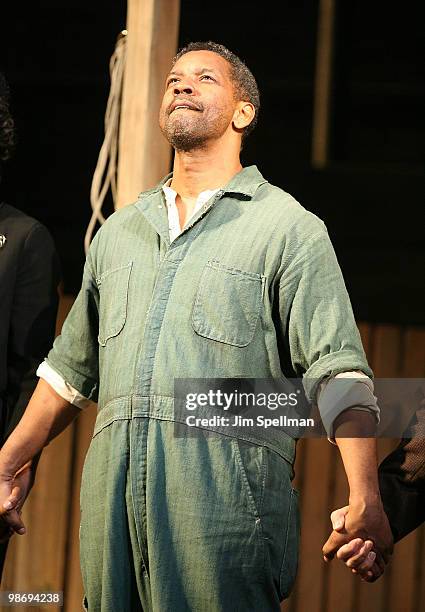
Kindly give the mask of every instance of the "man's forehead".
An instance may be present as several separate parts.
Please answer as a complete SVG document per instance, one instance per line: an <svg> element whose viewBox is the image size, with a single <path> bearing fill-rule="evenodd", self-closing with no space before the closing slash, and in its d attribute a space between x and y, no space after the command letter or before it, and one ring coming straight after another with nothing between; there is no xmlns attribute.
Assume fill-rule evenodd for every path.
<svg viewBox="0 0 425 612"><path fill-rule="evenodd" d="M171 69L170 73L178 74L187 70L192 71L196 73L200 73L204 71L209 71L228 75L229 70L229 66L227 61L217 53L206 50L201 50L199 51L191 51L186 53L180 57Z"/></svg>

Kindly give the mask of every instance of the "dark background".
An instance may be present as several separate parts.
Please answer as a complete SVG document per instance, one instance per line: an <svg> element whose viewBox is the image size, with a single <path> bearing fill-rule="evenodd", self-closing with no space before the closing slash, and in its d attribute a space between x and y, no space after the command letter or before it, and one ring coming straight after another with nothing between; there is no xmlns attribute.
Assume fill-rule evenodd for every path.
<svg viewBox="0 0 425 612"><path fill-rule="evenodd" d="M311 146L318 1L253 3L217 0L209 5L194 0L181 0L180 46L192 40L214 40L226 45L244 59L258 80L263 101L258 126L249 138L243 152L243 165L256 164L269 181L283 188L326 222L342 268L357 320L411 324L425 324L425 308L423 114L425 88L421 69L423 54L423 2L414 1L404 5L361 1L337 2L335 77L333 97L331 161L324 170L314 170L311 164ZM78 292L83 264L83 237L91 214L89 195L91 180L103 136L103 120L109 88L108 64L118 32L126 26L126 1L75 0L66 6L48 0L2 8L0 31L0 69L6 74L12 89L12 108L20 142L15 157L5 165L0 197L42 221L52 232L62 260L65 292Z"/></svg>

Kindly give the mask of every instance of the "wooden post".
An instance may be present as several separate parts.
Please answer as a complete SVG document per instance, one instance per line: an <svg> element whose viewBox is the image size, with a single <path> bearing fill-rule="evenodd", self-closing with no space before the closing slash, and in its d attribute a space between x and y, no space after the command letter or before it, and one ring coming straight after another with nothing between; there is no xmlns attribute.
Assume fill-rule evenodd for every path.
<svg viewBox="0 0 425 612"><path fill-rule="evenodd" d="M314 97L313 127L312 142L312 162L315 167L320 168L325 166L328 161L329 154L331 99L332 77L334 42L335 0L320 0L317 40L316 67Z"/></svg>
<svg viewBox="0 0 425 612"><path fill-rule="evenodd" d="M164 89L164 80L177 49L180 7L180 0L128 0L127 27L127 53L124 77L119 144L117 208L135 201L140 192L155 185L161 177L169 171L171 156L171 148L160 131L158 124L158 113Z"/></svg>

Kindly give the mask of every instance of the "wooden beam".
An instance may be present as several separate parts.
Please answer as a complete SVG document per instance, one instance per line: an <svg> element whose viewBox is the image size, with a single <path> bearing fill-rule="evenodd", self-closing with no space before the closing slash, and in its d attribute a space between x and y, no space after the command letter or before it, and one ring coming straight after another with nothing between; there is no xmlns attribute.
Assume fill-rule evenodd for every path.
<svg viewBox="0 0 425 612"><path fill-rule="evenodd" d="M335 6L335 0L320 0L317 40L315 83L312 140L312 160L313 166L320 168L324 167L328 161L329 157L330 125L333 66L334 44Z"/></svg>
<svg viewBox="0 0 425 612"><path fill-rule="evenodd" d="M161 133L158 124L158 113L164 89L164 80L177 49L180 7L180 0L128 0L127 27L127 53L124 77L119 144L117 208L135 201L140 192L155 185L160 178L169 171L171 156L171 148Z"/></svg>

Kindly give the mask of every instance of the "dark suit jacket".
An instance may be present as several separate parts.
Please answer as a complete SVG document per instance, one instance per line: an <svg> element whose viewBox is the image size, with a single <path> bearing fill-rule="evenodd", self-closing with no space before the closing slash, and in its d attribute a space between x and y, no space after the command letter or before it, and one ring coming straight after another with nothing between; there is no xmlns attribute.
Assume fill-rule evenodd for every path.
<svg viewBox="0 0 425 612"><path fill-rule="evenodd" d="M399 540L415 529L425 521L425 407L422 403L409 427L409 435L414 437L402 439L400 445L379 465L379 476L380 486L384 507L390 522L395 542Z"/></svg>
<svg viewBox="0 0 425 612"><path fill-rule="evenodd" d="M7 238L0 250L0 389L1 441L2 445L20 418L37 381L35 370L50 348L54 338L55 324L58 304L59 262L51 236L44 226L34 219L9 205L0 202L0 236Z"/></svg>
<svg viewBox="0 0 425 612"><path fill-rule="evenodd" d="M9 205L0 202L0 442L1 446L19 421L37 383L36 368L50 349L54 336L58 299L57 289L60 278L59 260L51 237L46 228L37 221ZM7 547L7 542L0 544L0 578L1 578ZM33 461L38 462L39 455Z"/></svg>

